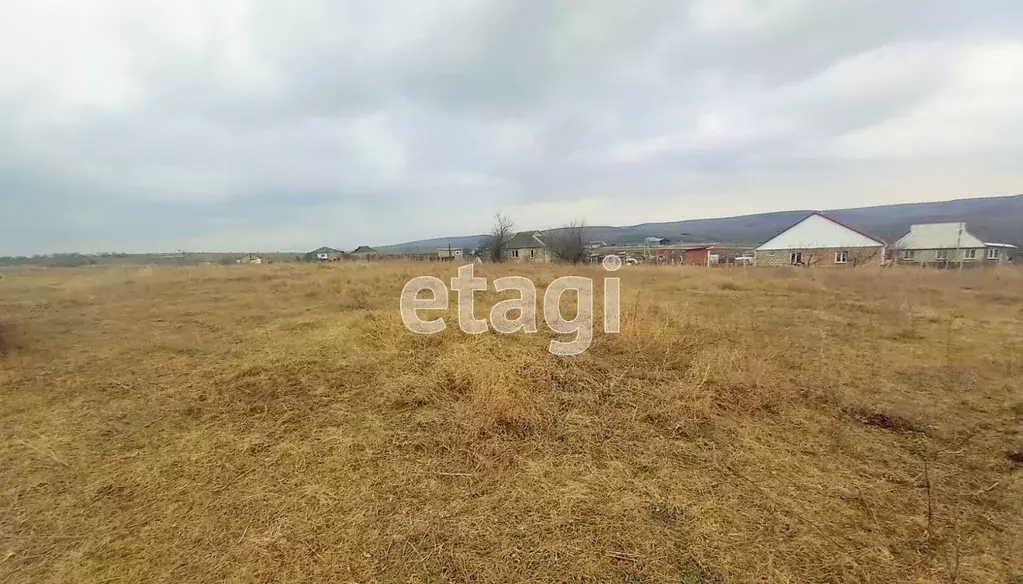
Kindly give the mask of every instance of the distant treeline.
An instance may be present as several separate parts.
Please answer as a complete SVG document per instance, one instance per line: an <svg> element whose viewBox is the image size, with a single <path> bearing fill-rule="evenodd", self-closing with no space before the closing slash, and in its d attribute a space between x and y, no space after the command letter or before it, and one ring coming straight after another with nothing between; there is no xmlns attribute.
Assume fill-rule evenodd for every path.
<svg viewBox="0 0 1023 584"><path fill-rule="evenodd" d="M72 267L94 265L105 259L123 257L129 255L116 253L102 254L60 253L53 254L26 256L6 256L0 257L0 265L31 265L65 267Z"/></svg>
<svg viewBox="0 0 1023 584"><path fill-rule="evenodd" d="M188 265L213 264L235 264L242 254L236 253L185 252L156 254L133 254L118 252L108 252L91 254L71 253L38 254L31 256L0 256L0 265L15 266L64 267L78 267L94 265L137 264L165 264ZM259 255L269 262L278 262L299 261L303 259L301 254L285 253L265 253Z"/></svg>

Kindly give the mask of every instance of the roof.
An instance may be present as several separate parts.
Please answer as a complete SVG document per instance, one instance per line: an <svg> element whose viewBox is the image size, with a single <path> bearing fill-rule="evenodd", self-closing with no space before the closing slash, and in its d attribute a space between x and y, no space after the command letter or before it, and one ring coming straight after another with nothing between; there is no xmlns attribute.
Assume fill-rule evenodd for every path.
<svg viewBox="0 0 1023 584"><path fill-rule="evenodd" d="M343 253L342 251L328 247L324 246L310 252L315 254L324 253Z"/></svg>
<svg viewBox="0 0 1023 584"><path fill-rule="evenodd" d="M761 245L755 249L761 251L793 249L815 249L873 247L886 245L885 241L819 212L814 212Z"/></svg>
<svg viewBox="0 0 1023 584"><path fill-rule="evenodd" d="M541 235L539 231L525 231L517 233L505 243L505 249L512 249L535 248L546 247L546 243L541 239Z"/></svg>
<svg viewBox="0 0 1023 584"><path fill-rule="evenodd" d="M1011 244L1003 243L985 242L985 246L989 247L1000 248L1007 248L1014 249L1018 247Z"/></svg>
<svg viewBox="0 0 1023 584"><path fill-rule="evenodd" d="M912 250L975 248L983 248L987 245L980 239L969 233L966 229L965 223L960 222L952 223L936 223L912 225L909 232L897 241L894 247L898 249Z"/></svg>
<svg viewBox="0 0 1023 584"><path fill-rule="evenodd" d="M360 246L354 250L350 253L378 253L376 250L368 246Z"/></svg>

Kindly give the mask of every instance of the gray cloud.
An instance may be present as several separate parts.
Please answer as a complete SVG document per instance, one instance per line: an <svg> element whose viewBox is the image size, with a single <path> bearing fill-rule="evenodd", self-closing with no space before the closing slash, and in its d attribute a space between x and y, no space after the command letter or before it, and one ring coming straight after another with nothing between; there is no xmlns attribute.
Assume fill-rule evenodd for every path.
<svg viewBox="0 0 1023 584"><path fill-rule="evenodd" d="M493 210L503 208L525 225L546 226L579 216L595 223L638 222L810 206L831 207L1018 191L1023 115L1015 104L1023 83L1023 6L1010 1L946 2L692 0L471 2L403 3L308 1L223 3L90 1L57 11L43 2L14 7L0 29L0 254L62 251L194 249L303 249L325 244L348 247L486 230Z"/></svg>

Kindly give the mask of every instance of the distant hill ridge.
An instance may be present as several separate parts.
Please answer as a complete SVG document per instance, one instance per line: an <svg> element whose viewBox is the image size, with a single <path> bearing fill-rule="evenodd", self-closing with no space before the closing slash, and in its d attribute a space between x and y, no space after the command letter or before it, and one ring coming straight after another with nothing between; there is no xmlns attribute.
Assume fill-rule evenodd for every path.
<svg viewBox="0 0 1023 584"><path fill-rule="evenodd" d="M824 210L826 214L892 243L907 232L911 224L965 221L970 232L987 241L1003 242L1023 246L1023 195L1014 195L933 202L896 204L870 207ZM814 210L795 210L719 218L650 223L626 226L587 226L587 239L605 241L611 244L638 243L647 237L663 237L673 241L694 242L720 241L753 244L762 243L806 216ZM430 250L442 247L474 247L486 240L486 234L428 239L378 248L390 252Z"/></svg>

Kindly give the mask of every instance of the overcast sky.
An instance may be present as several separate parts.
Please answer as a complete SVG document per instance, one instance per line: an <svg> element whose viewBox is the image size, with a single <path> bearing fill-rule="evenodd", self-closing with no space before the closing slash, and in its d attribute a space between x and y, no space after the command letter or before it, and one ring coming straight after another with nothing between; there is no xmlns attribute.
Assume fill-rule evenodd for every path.
<svg viewBox="0 0 1023 584"><path fill-rule="evenodd" d="M1023 192L1023 6L1018 0L576 0L440 1L328 0L0 0L0 255L77 251L270 251L385 244L430 237L485 232L499 207L525 228L545 228L579 217L591 224L630 224L789 209L831 208Z"/></svg>

